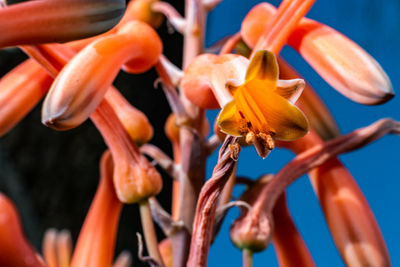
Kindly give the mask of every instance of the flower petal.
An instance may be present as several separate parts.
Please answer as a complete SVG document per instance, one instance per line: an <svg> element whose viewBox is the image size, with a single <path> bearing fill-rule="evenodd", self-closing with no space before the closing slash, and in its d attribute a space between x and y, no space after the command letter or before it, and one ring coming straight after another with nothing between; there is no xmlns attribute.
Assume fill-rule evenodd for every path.
<svg viewBox="0 0 400 267"><path fill-rule="evenodd" d="M250 62L246 75L246 82L255 79L266 80L270 81L274 86L277 81L279 74L278 64L275 56L272 52L265 50L261 50L256 52Z"/></svg>
<svg viewBox="0 0 400 267"><path fill-rule="evenodd" d="M218 117L218 122L217 122L220 127L222 131L233 136L240 136L243 134L241 124L241 120L238 109L237 109L235 101L233 100L225 105L221 111Z"/></svg>
<svg viewBox="0 0 400 267"><path fill-rule="evenodd" d="M293 104L296 103L296 102L302 93L304 88L305 88L305 81L302 79L294 79L290 80L278 80L277 85L275 92L276 93L288 100Z"/></svg>
<svg viewBox="0 0 400 267"><path fill-rule="evenodd" d="M253 99L255 104L262 112L269 127L271 127L277 139L284 140L293 140L304 136L308 131L308 122L304 114L294 105L281 96L270 90L262 90L261 83L255 81L247 83L246 89L248 94L248 99Z"/></svg>

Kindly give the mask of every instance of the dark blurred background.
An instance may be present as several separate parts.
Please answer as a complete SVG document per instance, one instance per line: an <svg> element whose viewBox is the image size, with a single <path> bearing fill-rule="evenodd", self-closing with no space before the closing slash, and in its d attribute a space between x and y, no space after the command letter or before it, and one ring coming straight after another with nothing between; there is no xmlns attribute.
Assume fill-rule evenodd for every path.
<svg viewBox="0 0 400 267"><path fill-rule="evenodd" d="M75 242L95 192L99 177L99 160L106 147L101 136L89 120L77 128L67 132L57 132L42 125L40 120L41 102L34 110L11 131L0 139L0 191L4 193L14 201L21 215L26 235L36 248L41 252L41 243L44 232L47 228L69 229ZM120 73L114 84L134 106L143 111L148 117L154 128L154 136L151 142L170 154L172 149L164 133L164 122L171 111L161 89L154 88L153 84L157 76L153 69L144 74L136 75ZM136 232L141 232L140 219L137 205L125 205L122 213L116 251L129 250L135 258L132 266L147 266L147 264L140 263L137 258L137 245ZM181 49L183 40L181 34L169 32L165 21L158 31L164 43L164 53L174 64L181 66ZM11 48L0 51L0 77L27 58L18 48ZM170 205L171 179L163 173L164 187L158 198L164 207L169 210ZM183 0L176 7L183 15ZM23 1L8 1L9 4ZM159 238L163 236L159 230Z"/></svg>

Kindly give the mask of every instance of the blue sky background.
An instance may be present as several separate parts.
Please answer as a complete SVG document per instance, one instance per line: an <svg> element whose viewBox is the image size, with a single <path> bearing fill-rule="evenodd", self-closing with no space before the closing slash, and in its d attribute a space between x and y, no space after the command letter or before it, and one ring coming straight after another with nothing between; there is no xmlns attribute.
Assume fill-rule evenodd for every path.
<svg viewBox="0 0 400 267"><path fill-rule="evenodd" d="M379 62L391 79L394 88L397 94L400 83L400 50L400 1L394 0L371 0L318 0L307 16L324 23L340 31L363 47ZM388 247L393 266L400 266L400 233L398 204L400 200L398 190L400 174L399 165L400 137L387 136L382 139L360 150L340 156L340 158L355 178L368 200L380 226ZM383 117L391 117L400 121L399 109L400 101L398 96L382 106L365 106L355 103L338 93L319 77L311 67L295 52L289 48L284 48L283 55L306 79L320 95L330 109L343 133L347 133L357 128L365 126ZM317 266L344 266L331 238L317 200L306 177L302 177L289 188L288 195L291 212L298 227L313 256ZM242 20L250 8L261 1L251 0L224 0L208 17L206 45L210 45L221 38L238 31ZM240 157L238 171L239 175L245 175L254 178L266 173L275 173L294 156L289 152L277 149L264 160L257 157L253 148L243 149ZM229 236L229 228L239 211L233 208L229 213L218 238L210 251L209 266L241 266L241 252L232 245ZM278 266L272 245L266 251L255 255L254 266ZM210 175L217 156L210 158L208 166L208 177ZM209 117L215 116L216 112L210 112ZM271 1L275 6L281 1ZM234 193L239 196L240 187Z"/></svg>

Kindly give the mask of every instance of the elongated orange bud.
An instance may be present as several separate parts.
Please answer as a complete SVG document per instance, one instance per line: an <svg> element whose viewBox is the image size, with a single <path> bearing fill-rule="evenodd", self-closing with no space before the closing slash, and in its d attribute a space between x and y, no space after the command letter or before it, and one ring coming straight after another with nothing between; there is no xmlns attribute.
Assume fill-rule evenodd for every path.
<svg viewBox="0 0 400 267"><path fill-rule="evenodd" d="M371 210L365 197L352 176L339 160L334 158L309 173L314 190L317 195L335 243L343 259L348 266L391 266L388 252L378 224ZM287 142L287 146L297 154L323 142L313 131L308 135L294 142Z"/></svg>
<svg viewBox="0 0 400 267"><path fill-rule="evenodd" d="M130 104L121 94L115 87L111 87L107 92L105 97L109 102L115 111L117 116L132 139L137 145L141 145L148 142L153 136L153 128L145 114Z"/></svg>
<svg viewBox="0 0 400 267"><path fill-rule="evenodd" d="M140 72L147 70L157 61L162 49L161 41L155 31L149 26L141 22L136 21L129 23L120 29L116 34L110 35L95 41L86 47L75 56L65 67L57 77L52 86L43 104L42 117L43 123L52 128L58 130L67 130L75 127L81 124L94 110L103 98L107 90L117 75L122 64L127 63L131 71Z"/></svg>
<svg viewBox="0 0 400 267"><path fill-rule="evenodd" d="M311 125L311 128L317 132L319 136L323 138L324 140L328 140L339 136L340 132L335 120L330 112L324 103L321 99L316 93L309 83L306 83L305 87L297 103L300 108L306 115ZM288 63L281 58L278 58L279 65L280 69L280 78L285 79L292 79L300 77L301 79L301 75L296 72Z"/></svg>
<svg viewBox="0 0 400 267"><path fill-rule="evenodd" d="M273 234L273 244L276 252L280 267L302 266L303 267L314 267L315 264L309 251L295 225L288 209L285 194L282 194L276 202L273 212L274 226L275 226Z"/></svg>
<svg viewBox="0 0 400 267"><path fill-rule="evenodd" d="M156 170L139 151L137 147L127 133L120 122L113 109L107 100L103 100L97 109L91 116L92 120L101 133L113 156L114 164L114 174L113 176L115 189L118 197L123 203L136 203L155 195L161 191L162 185L162 180L160 175Z"/></svg>
<svg viewBox="0 0 400 267"><path fill-rule="evenodd" d="M304 58L319 74L323 78L334 88L341 93L354 101L364 104L371 105L383 103L395 96L389 79L384 71L376 61L364 50L352 41L340 33L326 25L322 24L310 19L303 18L288 39L288 44L297 50ZM276 11L274 7L267 3L261 3L252 9L248 14L242 24L241 33L243 38L249 46L253 47L262 33L269 23Z"/></svg>
<svg viewBox="0 0 400 267"><path fill-rule="evenodd" d="M44 0L40 1L28 1L6 7L0 10L0 47L30 44L61 42L65 42L92 36L107 31L117 24L124 12L125 4L125 0L67 0L61 1Z"/></svg>
<svg viewBox="0 0 400 267"><path fill-rule="evenodd" d="M53 80L37 63L32 60L27 60L27 61L19 65L11 71L0 80L0 136L2 136L8 132L38 103L47 91Z"/></svg>
<svg viewBox="0 0 400 267"><path fill-rule="evenodd" d="M46 230L43 240L42 250L44 258L48 267L68 267L70 266L72 250L72 240L70 232L67 230L58 231L53 228Z"/></svg>
<svg viewBox="0 0 400 267"><path fill-rule="evenodd" d="M379 227L366 199L352 176L339 160L333 159L320 167L310 172L310 177L318 197L326 219L336 245L343 259L347 266L391 266L389 255Z"/></svg>
<svg viewBox="0 0 400 267"><path fill-rule="evenodd" d="M45 265L25 238L18 213L14 205L8 197L1 193L0 194L0 262L0 266L9 267L44 267Z"/></svg>
<svg viewBox="0 0 400 267"><path fill-rule="evenodd" d="M117 198L113 184L113 160L109 151L106 151L103 155L101 161L101 176L97 191L83 225L81 230L73 256L71 265L72 267L89 266L107 267L111 266L113 259L116 236L122 204Z"/></svg>

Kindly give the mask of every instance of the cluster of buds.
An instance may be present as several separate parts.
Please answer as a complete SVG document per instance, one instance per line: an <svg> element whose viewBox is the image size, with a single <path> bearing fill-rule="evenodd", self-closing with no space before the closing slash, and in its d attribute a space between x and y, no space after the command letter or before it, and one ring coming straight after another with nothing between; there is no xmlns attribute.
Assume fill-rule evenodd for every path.
<svg viewBox="0 0 400 267"><path fill-rule="evenodd" d="M66 131L79 126L89 118L98 130L108 148L100 161L101 177L97 190L73 251L70 232L51 229L46 232L43 244L43 256L39 255L24 236L16 209L9 198L0 193L0 266L116 266L130 266L130 253L122 253L113 264L120 213L124 204L138 204L148 256L143 257L141 239L139 235L139 258L152 266L197 267L207 266L209 249L230 206L241 206L241 214L232 224L230 234L232 241L243 253L243 267L252 266L252 254L266 249L273 242L280 266L315 266L313 258L294 223L286 203L286 187L307 172L338 250L347 266L390 266L390 258L380 230L366 199L349 172L337 158L339 154L359 148L387 134L400 134L400 123L387 119L342 136L332 115L318 95L279 54L285 44L292 46L315 70L328 83L347 98L364 105L381 105L395 96L390 80L378 63L363 49L345 36L328 26L304 17L316 0L283 0L278 9L267 3L258 4L247 14L238 33L222 41L219 54L204 53L205 17L221 0L187 0L184 18L171 4L156 0L115 1L107 0L40 0L8 5L0 0L0 49L17 46L31 57L0 79L0 136L6 135L43 97L42 124L55 130ZM155 67L161 84L172 111L165 123L165 131L173 149L172 158L150 142L154 130L145 114L136 108L112 85L120 71L139 75ZM291 149L297 156L277 173L265 175L255 180L238 177L236 167L241 147L252 145L263 160L275 148ZM163 54L163 41L155 30L162 22L165 15L172 27L184 36L183 68L176 67ZM162 189L163 179L154 164L164 169L173 181L171 214L165 211L155 198ZM220 146L219 157L210 180L205 180L206 159ZM207 139L210 124L205 114L208 109L220 109L214 128L214 135ZM246 188L239 201L231 201L234 185L245 182ZM154 221L163 229L166 238L160 242L155 232Z"/></svg>

